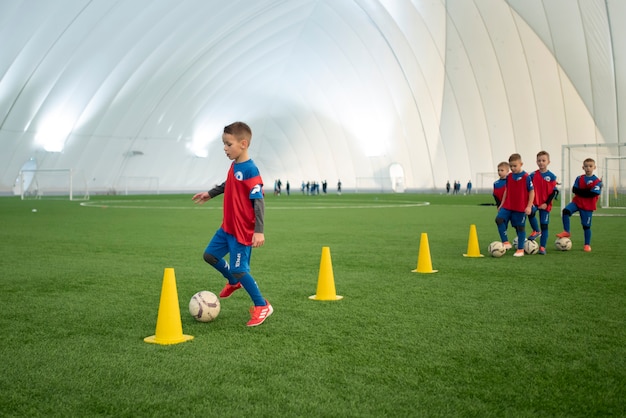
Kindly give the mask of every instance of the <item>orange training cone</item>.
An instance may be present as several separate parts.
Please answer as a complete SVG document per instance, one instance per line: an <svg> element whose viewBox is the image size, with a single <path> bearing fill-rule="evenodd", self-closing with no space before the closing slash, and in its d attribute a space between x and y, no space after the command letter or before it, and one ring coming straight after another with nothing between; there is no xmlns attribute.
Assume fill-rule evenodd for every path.
<svg viewBox="0 0 626 418"><path fill-rule="evenodd" d="M164 274L156 327L156 333L155 335L144 338L144 342L165 345L175 344L191 340L193 336L183 334L180 313L174 270L173 268L166 268Z"/></svg>
<svg viewBox="0 0 626 418"><path fill-rule="evenodd" d="M434 273L439 270L433 270L429 247L427 233L422 233L421 235L417 267L414 271L413 269L412 272L425 273Z"/></svg>
<svg viewBox="0 0 626 418"><path fill-rule="evenodd" d="M467 254L463 254L463 256L468 257L483 257L480 251L476 227L473 223L470 227L470 232L469 236Z"/></svg>
<svg viewBox="0 0 626 418"><path fill-rule="evenodd" d="M309 299L327 301L339 300L344 297L336 295L330 251L329 247L323 247L318 278L317 290L315 295L309 296Z"/></svg>

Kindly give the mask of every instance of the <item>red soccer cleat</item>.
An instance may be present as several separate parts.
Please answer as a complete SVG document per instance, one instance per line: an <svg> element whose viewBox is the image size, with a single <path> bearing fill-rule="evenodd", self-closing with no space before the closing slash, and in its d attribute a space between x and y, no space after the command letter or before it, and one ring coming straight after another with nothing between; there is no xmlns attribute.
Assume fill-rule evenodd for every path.
<svg viewBox="0 0 626 418"><path fill-rule="evenodd" d="M247 326L257 326L263 323L273 312L273 308L270 303L266 299L266 306L255 306L250 309L251 315L251 319L247 322Z"/></svg>
<svg viewBox="0 0 626 418"><path fill-rule="evenodd" d="M222 290L219 295L220 298L227 298L231 296L234 292L242 287L241 283L239 281L236 285L232 285L228 283L225 286Z"/></svg>
<svg viewBox="0 0 626 418"><path fill-rule="evenodd" d="M523 257L524 255L524 250L522 249L518 249L513 255L516 257Z"/></svg>
<svg viewBox="0 0 626 418"><path fill-rule="evenodd" d="M539 237L541 237L541 232L535 231L534 231L528 236L528 240L529 240L533 241Z"/></svg>
<svg viewBox="0 0 626 418"><path fill-rule="evenodd" d="M586 252L590 252L592 251L590 245L584 245L583 251L584 250Z"/></svg>
<svg viewBox="0 0 626 418"><path fill-rule="evenodd" d="M555 235L559 238L568 238L572 235L569 232L565 231L564 231L560 233Z"/></svg>
<svg viewBox="0 0 626 418"><path fill-rule="evenodd" d="M510 242L509 241L505 241L504 243L503 241L503 245L505 249L506 251L507 249L507 251L512 248L512 246Z"/></svg>

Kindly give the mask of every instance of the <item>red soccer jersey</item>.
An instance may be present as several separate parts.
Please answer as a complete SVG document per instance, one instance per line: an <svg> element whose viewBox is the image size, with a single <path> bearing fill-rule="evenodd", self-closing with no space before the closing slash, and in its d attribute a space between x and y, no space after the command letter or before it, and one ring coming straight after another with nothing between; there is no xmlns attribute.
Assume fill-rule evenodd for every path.
<svg viewBox="0 0 626 418"><path fill-rule="evenodd" d="M225 232L235 236L238 242L244 245L252 245L252 237L254 233L255 225L255 216L253 199L259 198L263 198L262 189L263 182L257 167L252 160L241 163L232 163L228 172L224 192L223 217L222 227Z"/></svg>
<svg viewBox="0 0 626 418"><path fill-rule="evenodd" d="M595 211L597 208L597 200L600 198L601 180L594 175L589 177L582 175L575 180L574 184L577 188L590 191L597 191L597 195L593 197L582 197L575 194L572 200L576 205L580 209L590 211Z"/></svg>
<svg viewBox="0 0 626 418"><path fill-rule="evenodd" d="M525 212L528 203L529 193L534 188L527 172L522 172L517 174L509 173L506 180L507 181L506 190L506 197L502 208L517 212Z"/></svg>
<svg viewBox="0 0 626 418"><path fill-rule="evenodd" d="M534 188L535 192L534 203L535 206L539 206L547 202L549 197L551 196L556 186L556 176L552 172L548 171L542 173L538 170L533 173L532 178ZM545 210L550 211L552 207L552 200L550 202Z"/></svg>

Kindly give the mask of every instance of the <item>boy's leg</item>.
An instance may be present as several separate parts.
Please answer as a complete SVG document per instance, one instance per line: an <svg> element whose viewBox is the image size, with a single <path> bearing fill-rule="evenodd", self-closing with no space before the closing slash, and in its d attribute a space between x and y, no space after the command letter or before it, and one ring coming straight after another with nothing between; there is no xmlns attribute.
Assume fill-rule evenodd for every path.
<svg viewBox="0 0 626 418"><path fill-rule="evenodd" d="M508 243L508 238L507 227L510 217L510 211L504 209L500 209L496 217L495 221L497 226L498 232L503 243Z"/></svg>
<svg viewBox="0 0 626 418"><path fill-rule="evenodd" d="M222 274L228 281L229 285L237 285L238 280L231 274L230 267L227 261L223 258L228 251L228 242L225 236L225 232L220 228L216 233L206 248L203 255L204 260Z"/></svg>
<svg viewBox="0 0 626 418"><path fill-rule="evenodd" d="M539 219L541 230L540 247L544 247L544 252L547 244L549 220L550 218L550 212L546 210L539 210Z"/></svg>
<svg viewBox="0 0 626 418"><path fill-rule="evenodd" d="M537 220L536 213L539 212L539 218L541 218L541 212L543 211L539 210L535 205L534 207L533 205L531 214L528 217L529 222L532 229L531 233L528 237L529 240L534 240L540 236L541 236L541 234L539 226L539 221Z"/></svg>
<svg viewBox="0 0 626 418"><path fill-rule="evenodd" d="M563 232L555 235L560 238L563 237L570 237L570 218L572 214L578 211L578 207L572 202L571 202L563 209L562 214Z"/></svg>
<svg viewBox="0 0 626 418"><path fill-rule="evenodd" d="M591 238L592 234L591 229L592 215L593 211L581 210L580 211L581 224L583 229L584 235L584 243L585 247L590 246ZM584 249L587 250L587 248ZM590 252L590 247L589 250Z"/></svg>
<svg viewBox="0 0 626 418"><path fill-rule="evenodd" d="M513 212L511 216L511 225L515 227L517 234L518 241L517 246L517 250L513 256L519 257L524 255L524 243L526 239L525 225L526 215L524 212Z"/></svg>
<svg viewBox="0 0 626 418"><path fill-rule="evenodd" d="M232 273L236 280L240 282L251 298L255 306L265 306L266 302L255 280L250 273L250 267L251 247L234 242L232 245L230 254L232 266Z"/></svg>

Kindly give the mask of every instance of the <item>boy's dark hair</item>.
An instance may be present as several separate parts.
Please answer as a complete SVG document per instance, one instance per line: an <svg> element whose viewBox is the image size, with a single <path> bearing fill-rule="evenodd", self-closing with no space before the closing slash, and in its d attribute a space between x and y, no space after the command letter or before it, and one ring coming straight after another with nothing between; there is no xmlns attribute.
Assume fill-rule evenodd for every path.
<svg viewBox="0 0 626 418"><path fill-rule="evenodd" d="M543 156L547 156L549 160L550 158L550 156L548 152L544 150L541 151L537 153L537 157Z"/></svg>
<svg viewBox="0 0 626 418"><path fill-rule="evenodd" d="M513 161L522 161L522 158L520 154L518 153L513 153L509 158L509 163L511 163Z"/></svg>
<svg viewBox="0 0 626 418"><path fill-rule="evenodd" d="M505 161L501 162L497 165L498 168L504 166L509 167L509 163Z"/></svg>
<svg viewBox="0 0 626 418"><path fill-rule="evenodd" d="M225 126L223 131L225 134L229 134L235 136L238 140L242 140L246 139L250 143L252 135L251 129L246 123L242 122L234 122L229 125Z"/></svg>
<svg viewBox="0 0 626 418"><path fill-rule="evenodd" d="M595 164L595 160L591 158L586 158L583 162L583 164L589 162L591 162Z"/></svg>

